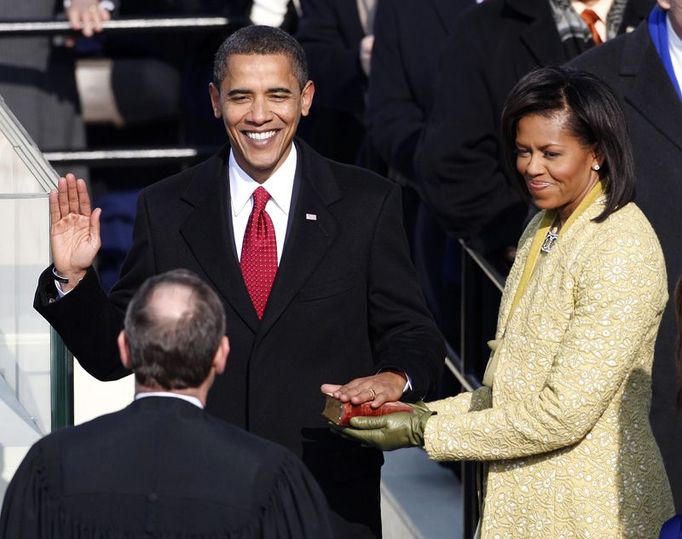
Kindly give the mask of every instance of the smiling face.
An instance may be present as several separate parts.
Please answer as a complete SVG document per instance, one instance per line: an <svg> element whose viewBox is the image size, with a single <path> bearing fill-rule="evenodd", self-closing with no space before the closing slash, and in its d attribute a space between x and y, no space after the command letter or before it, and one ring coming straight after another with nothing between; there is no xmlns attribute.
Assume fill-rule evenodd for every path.
<svg viewBox="0 0 682 539"><path fill-rule="evenodd" d="M209 88L214 115L223 119L235 159L242 169L257 182L264 183L287 158L301 115L306 116L310 109L314 92L314 84L309 80L302 90L293 72L291 60L285 54L259 55L236 55L228 56L224 78L218 89L212 83Z"/></svg>
<svg viewBox="0 0 682 539"><path fill-rule="evenodd" d="M523 177L529 192L536 206L541 209L557 209L563 224L600 178L594 168L599 162L593 148L584 146L566 127L566 113L559 112L550 116L545 116L534 114L523 117L518 122L516 140L516 168Z"/></svg>

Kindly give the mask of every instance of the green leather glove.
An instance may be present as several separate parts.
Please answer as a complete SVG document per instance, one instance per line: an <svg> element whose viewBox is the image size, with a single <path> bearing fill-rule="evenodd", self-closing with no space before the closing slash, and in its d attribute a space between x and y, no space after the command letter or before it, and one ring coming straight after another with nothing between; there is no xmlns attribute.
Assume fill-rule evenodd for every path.
<svg viewBox="0 0 682 539"><path fill-rule="evenodd" d="M428 409L422 401L411 405L412 411L389 414L382 416L360 416L352 418L350 422L351 427L347 427L342 430L343 435L357 440L365 444L373 446L383 451L389 451L405 447L418 446L424 446L424 432L427 420L434 412Z"/></svg>

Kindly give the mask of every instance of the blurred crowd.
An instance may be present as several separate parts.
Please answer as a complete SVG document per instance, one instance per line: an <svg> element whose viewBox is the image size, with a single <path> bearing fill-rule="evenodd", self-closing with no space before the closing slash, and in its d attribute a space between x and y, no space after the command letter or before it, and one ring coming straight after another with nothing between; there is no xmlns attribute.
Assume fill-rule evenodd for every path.
<svg viewBox="0 0 682 539"><path fill-rule="evenodd" d="M310 116L302 121L298 134L324 156L374 170L402 185L405 226L424 295L441 329L452 345L458 346L461 240L490 259L503 274L509 269L518 237L534 210L514 186L512 171L505 169L499 131L504 99L520 78L538 66L565 64L592 72L609 84L621 100L633 141L637 182L636 201L656 230L666 258L670 295L677 276L682 273L682 250L676 213L682 196L679 172L682 161L682 0L336 0L144 0L111 2L92 0L7 2L13 19L68 18L79 38L25 37L0 38L0 94L42 150L77 149L89 147L189 145L214 149L226 142L222 124L213 118L208 95L213 51L231 29L253 23L280 27L296 36L305 49L316 91ZM656 346L651 417L678 505L682 506L682 465L676 451L682 441L682 426L675 410L674 311L667 307ZM122 191L138 189L168 174L176 165L139 169L94 167L89 176L101 205L122 203L121 218L132 224L133 198L126 203ZM106 22L109 18L214 15L230 17L230 27L202 32L106 34ZM664 29L677 39L678 48L668 52ZM111 249L117 248L112 240L103 241ZM117 249L126 251L125 238Z"/></svg>

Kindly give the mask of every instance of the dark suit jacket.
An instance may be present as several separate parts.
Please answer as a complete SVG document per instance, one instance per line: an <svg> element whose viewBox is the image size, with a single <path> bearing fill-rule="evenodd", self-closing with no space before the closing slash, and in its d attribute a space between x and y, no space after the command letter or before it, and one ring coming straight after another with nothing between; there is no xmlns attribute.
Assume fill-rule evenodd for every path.
<svg viewBox="0 0 682 539"><path fill-rule="evenodd" d="M55 328L84 367L98 379L112 379L123 375L115 345L125 306L141 282L151 275L182 266L196 272L214 286L224 302L231 348L226 373L217 379L207 402L208 411L265 438L281 443L302 457L320 483L332 506L350 519L367 522L378 517L378 482L381 453L344 440L329 431L321 414L323 399L318 387L324 382L345 382L389 367L407 372L413 380L414 396L423 396L438 377L444 355L442 339L434 325L418 288L401 224L401 208L398 188L368 171L328 161L303 144L298 144L300 169L292 203L288 235L277 275L262 321L258 320L242 279L231 230L226 158L227 149L197 166L145 189L139 199L133 246L124 263L121 278L107 298L92 272L64 299L50 303L54 288L50 273L43 273L34 305ZM377 500L359 497L353 487L366 480ZM350 514L343 508L358 505Z"/></svg>
<svg viewBox="0 0 682 539"><path fill-rule="evenodd" d="M498 139L501 113L507 95L517 81L535 67L567 62L549 5L548 0L487 0L461 18L443 52L435 102L416 159L419 174L422 179L427 199L448 230L457 236L476 239L475 246L486 252L516 243L525 215L525 207L512 184L512 179L502 168L502 149ZM651 0L630 0L626 9L621 31L645 18L652 4Z"/></svg>
<svg viewBox="0 0 682 539"><path fill-rule="evenodd" d="M368 103L366 115L369 133L377 151L393 170L404 177L415 180L414 157L417 143L433 105L440 53L458 18L465 10L476 5L475 0L382 0L378 4L374 28L375 41L372 58L372 75L369 81Z"/></svg>
<svg viewBox="0 0 682 539"><path fill-rule="evenodd" d="M316 91L310 115L302 120L299 134L318 151L327 157L343 162L355 163L365 135L363 116L365 107L365 95L367 79L361 67L359 56L360 43L365 34L361 24L355 0L301 0L302 14L296 36L306 52L311 79L315 82Z"/></svg>
<svg viewBox="0 0 682 539"><path fill-rule="evenodd" d="M672 295L676 280L682 273L682 245L679 218L679 210L682 199L682 104L669 78L651 41L645 21L635 31L579 56L569 65L593 72L611 86L618 96L625 112L633 145L636 173L636 202L651 222L660 240L666 261L670 296ZM682 506L682 462L679 457L679 449L682 444L682 418L675 412L676 377L674 361L675 323L674 307L670 301L664 314L657 341L653 377L653 396L651 414L651 422L663 455L678 509Z"/></svg>
<svg viewBox="0 0 682 539"><path fill-rule="evenodd" d="M318 486L302 463L284 448L251 435L214 417L188 402L170 397L146 397L134 402L126 408L76 427L56 431L33 446L17 471L6 493L0 524L0 537L10 539L27 538L39 539L113 537L235 537L252 538L331 537L327 509Z"/></svg>

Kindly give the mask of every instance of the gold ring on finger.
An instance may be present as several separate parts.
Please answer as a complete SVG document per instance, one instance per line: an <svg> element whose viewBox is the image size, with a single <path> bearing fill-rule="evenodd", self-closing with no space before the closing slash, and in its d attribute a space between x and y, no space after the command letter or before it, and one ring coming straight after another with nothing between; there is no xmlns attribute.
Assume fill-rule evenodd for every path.
<svg viewBox="0 0 682 539"><path fill-rule="evenodd" d="M372 396L371 395L371 400L375 400L376 396L377 396L376 392L373 387L370 387L369 390L371 392Z"/></svg>

